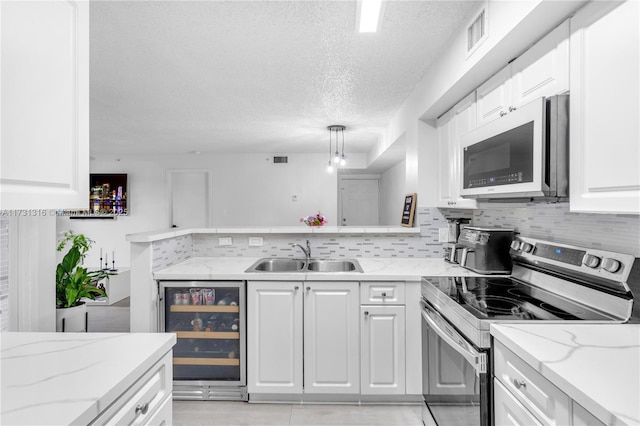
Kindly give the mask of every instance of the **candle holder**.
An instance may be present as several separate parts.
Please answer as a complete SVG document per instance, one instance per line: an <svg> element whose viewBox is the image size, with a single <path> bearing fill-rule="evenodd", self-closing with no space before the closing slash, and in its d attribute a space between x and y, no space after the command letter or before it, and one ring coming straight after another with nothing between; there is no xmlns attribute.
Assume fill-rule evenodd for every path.
<svg viewBox="0 0 640 426"><path fill-rule="evenodd" d="M110 271L114 272L118 270L115 268L115 260L112 260L112 269L111 267Z"/></svg>
<svg viewBox="0 0 640 426"><path fill-rule="evenodd" d="M101 255L99 263L100 266L98 266L102 269L107 269L105 265L105 268L102 268L102 264L103 258ZM105 264L106 266L106 263Z"/></svg>
<svg viewBox="0 0 640 426"><path fill-rule="evenodd" d="M109 269L108 264L109 263L105 260L104 268L102 269L107 270Z"/></svg>

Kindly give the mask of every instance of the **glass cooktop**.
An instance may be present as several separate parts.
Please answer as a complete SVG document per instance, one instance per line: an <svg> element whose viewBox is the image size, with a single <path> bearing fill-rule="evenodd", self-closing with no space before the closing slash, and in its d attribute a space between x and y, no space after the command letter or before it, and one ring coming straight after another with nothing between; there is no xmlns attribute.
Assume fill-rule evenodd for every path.
<svg viewBox="0 0 640 426"><path fill-rule="evenodd" d="M430 280L431 284L477 318L515 320L606 320L611 318L598 312L567 299L534 286L523 283L507 277L441 277L437 280Z"/></svg>

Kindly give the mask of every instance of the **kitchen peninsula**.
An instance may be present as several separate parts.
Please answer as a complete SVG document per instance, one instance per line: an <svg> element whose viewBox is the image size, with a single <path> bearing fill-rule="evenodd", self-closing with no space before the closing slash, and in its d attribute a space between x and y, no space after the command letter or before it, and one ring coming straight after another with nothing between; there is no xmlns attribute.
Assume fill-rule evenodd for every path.
<svg viewBox="0 0 640 426"><path fill-rule="evenodd" d="M175 334L60 333L7 333L0 334L2 350L1 355L2 377L0 423L18 425L118 424L130 424L134 419L140 424L171 422L172 369L171 364L172 348L176 342Z"/></svg>

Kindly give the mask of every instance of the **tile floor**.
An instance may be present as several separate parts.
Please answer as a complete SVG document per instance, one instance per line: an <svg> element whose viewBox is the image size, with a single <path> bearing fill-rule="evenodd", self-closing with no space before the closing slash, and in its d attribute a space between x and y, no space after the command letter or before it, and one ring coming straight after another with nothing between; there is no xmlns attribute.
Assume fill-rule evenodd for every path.
<svg viewBox="0 0 640 426"><path fill-rule="evenodd" d="M253 426L272 425L299 425L310 426L331 425L349 425L422 426L421 405L354 405L322 404L270 404L229 401L173 401L173 425L178 426L187 425L191 426L204 425L218 426L223 425L249 425ZM93 332L130 332L129 300L125 299L111 306L88 306L88 331Z"/></svg>
<svg viewBox="0 0 640 426"><path fill-rule="evenodd" d="M218 401L173 401L173 426L194 425L260 425L302 425L309 426L332 425L349 425L422 426L421 413L421 406L417 405L344 405L322 404L253 404L242 402Z"/></svg>

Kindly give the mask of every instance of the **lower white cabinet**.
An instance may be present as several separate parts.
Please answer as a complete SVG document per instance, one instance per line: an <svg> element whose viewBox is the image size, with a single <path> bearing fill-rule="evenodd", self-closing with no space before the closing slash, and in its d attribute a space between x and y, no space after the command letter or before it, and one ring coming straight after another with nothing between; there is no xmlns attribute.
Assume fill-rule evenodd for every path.
<svg viewBox="0 0 640 426"><path fill-rule="evenodd" d="M405 306L361 306L361 335L360 339L361 351L361 358L362 394L405 394Z"/></svg>
<svg viewBox="0 0 640 426"><path fill-rule="evenodd" d="M359 393L359 282L281 282L269 281L265 282L248 282L247 378L248 393Z"/></svg>
<svg viewBox="0 0 640 426"><path fill-rule="evenodd" d="M170 351L148 371L97 418L90 424L94 425L153 425L172 424L172 355Z"/></svg>
<svg viewBox="0 0 640 426"><path fill-rule="evenodd" d="M601 421L573 400L559 388L505 346L499 340L494 340L494 381L494 409L496 426L509 425L546 425L593 426L604 425Z"/></svg>

